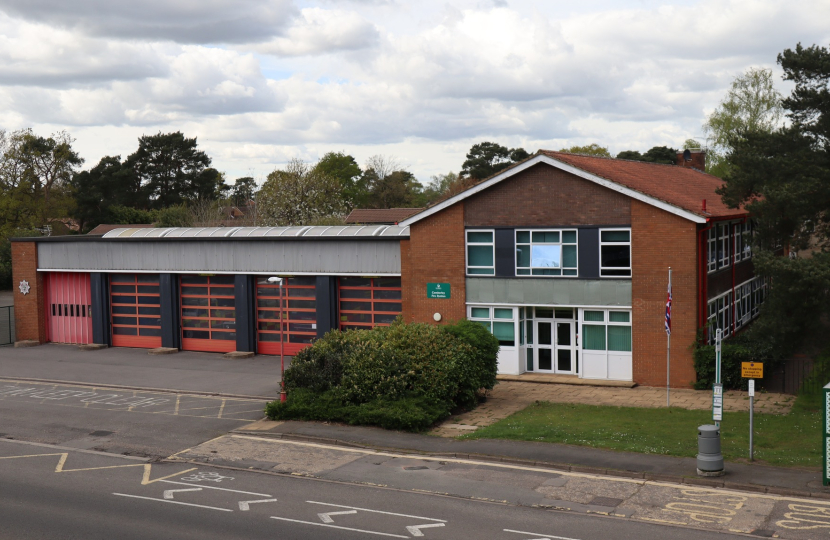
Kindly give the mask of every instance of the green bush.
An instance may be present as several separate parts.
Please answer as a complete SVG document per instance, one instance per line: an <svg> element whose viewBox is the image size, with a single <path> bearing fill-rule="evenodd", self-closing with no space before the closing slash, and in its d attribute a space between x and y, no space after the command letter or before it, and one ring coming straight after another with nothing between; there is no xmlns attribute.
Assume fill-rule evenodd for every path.
<svg viewBox="0 0 830 540"><path fill-rule="evenodd" d="M331 331L294 357L291 366L285 373L285 383L289 398L285 404L273 403L268 405L266 412L270 418L343 421L349 423L378 425L392 429L422 430L445 417L456 407L473 408L478 402L477 391L483 388L492 388L495 383L497 340L481 326L465 321L442 327L425 324L406 324L398 320L390 326L358 331Z"/></svg>
<svg viewBox="0 0 830 540"><path fill-rule="evenodd" d="M781 361L781 357L772 343L751 328L745 332L722 342L722 366L721 370L722 382L725 389L747 389L747 379L741 378L741 362L759 362L764 363L765 370L768 372ZM694 386L697 389L710 389L715 381L715 346L697 344L693 347L694 365L697 376L697 380Z"/></svg>

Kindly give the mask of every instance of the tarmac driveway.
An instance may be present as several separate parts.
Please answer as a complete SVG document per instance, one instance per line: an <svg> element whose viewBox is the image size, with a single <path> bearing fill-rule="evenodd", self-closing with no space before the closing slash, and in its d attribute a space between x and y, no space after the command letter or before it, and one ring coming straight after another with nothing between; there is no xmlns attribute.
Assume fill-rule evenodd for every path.
<svg viewBox="0 0 830 540"><path fill-rule="evenodd" d="M280 357L261 355L246 359L227 359L217 353L182 352L166 355L149 355L145 349L111 348L94 351L81 351L75 345L47 344L41 346L26 348L0 347L0 378L58 381L152 389L168 389L187 392L202 392L233 395L273 398L279 394L280 368ZM291 364L286 358L286 368Z"/></svg>

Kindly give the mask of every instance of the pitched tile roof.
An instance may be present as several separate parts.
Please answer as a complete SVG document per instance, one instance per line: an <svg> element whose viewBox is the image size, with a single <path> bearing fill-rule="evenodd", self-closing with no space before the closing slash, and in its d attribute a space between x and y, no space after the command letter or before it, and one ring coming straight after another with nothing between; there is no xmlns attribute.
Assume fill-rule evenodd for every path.
<svg viewBox="0 0 830 540"><path fill-rule="evenodd" d="M542 150L539 153L591 174L597 176L705 218L714 218L747 214L744 210L727 207L715 191L724 182L719 178L691 168L673 165L668 165ZM703 199L706 199L706 212L703 211Z"/></svg>
<svg viewBox="0 0 830 540"><path fill-rule="evenodd" d="M422 208L391 208L387 209L355 209L345 218L345 223L376 224L395 224L423 210Z"/></svg>

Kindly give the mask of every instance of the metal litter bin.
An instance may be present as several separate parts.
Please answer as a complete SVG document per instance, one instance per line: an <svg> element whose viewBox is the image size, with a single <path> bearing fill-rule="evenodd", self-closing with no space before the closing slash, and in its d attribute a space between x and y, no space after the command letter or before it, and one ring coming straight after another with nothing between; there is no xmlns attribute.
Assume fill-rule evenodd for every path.
<svg viewBox="0 0 830 540"><path fill-rule="evenodd" d="M697 466L697 474L705 476L719 476L723 474L724 465L723 458L721 451L720 428L714 425L703 425L698 427L698 445Z"/></svg>

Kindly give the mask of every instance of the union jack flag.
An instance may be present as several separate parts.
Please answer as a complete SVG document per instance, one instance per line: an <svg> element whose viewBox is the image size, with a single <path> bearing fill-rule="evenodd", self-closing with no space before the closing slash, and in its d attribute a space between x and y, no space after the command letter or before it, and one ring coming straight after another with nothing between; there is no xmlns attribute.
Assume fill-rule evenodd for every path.
<svg viewBox="0 0 830 540"><path fill-rule="evenodd" d="M672 335L671 334L671 315L672 299L672 295L671 274L669 274L669 279L667 296L665 318L665 330L668 336Z"/></svg>

